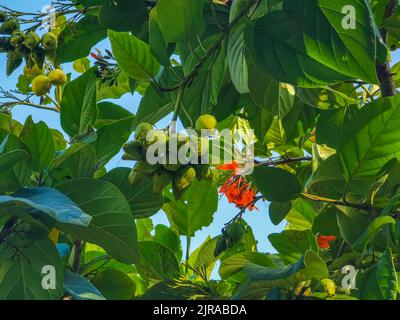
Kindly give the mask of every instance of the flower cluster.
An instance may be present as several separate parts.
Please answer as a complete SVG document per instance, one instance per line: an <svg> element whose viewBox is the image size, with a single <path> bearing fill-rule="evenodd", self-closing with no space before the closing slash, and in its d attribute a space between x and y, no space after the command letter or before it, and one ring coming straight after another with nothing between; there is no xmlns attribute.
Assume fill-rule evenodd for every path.
<svg viewBox="0 0 400 320"><path fill-rule="evenodd" d="M219 192L224 194L228 199L229 203L234 203L238 209L243 209L247 208L251 211L255 208L254 204L254 200L256 195L256 191L246 179L242 175L238 175L239 169L238 163L234 162L233 163L224 165L216 168L222 170L233 171L235 172L231 175L220 189Z"/></svg>
<svg viewBox="0 0 400 320"><path fill-rule="evenodd" d="M319 247L323 249L329 249L330 247L330 241L335 241L336 239L336 237L332 235L330 236L326 236L318 235L317 238L317 242Z"/></svg>

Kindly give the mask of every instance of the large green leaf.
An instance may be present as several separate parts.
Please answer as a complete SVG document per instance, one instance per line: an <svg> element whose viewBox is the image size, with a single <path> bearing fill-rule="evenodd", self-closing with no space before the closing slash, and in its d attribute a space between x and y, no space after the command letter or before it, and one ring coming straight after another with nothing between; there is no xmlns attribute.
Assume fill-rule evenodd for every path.
<svg viewBox="0 0 400 320"><path fill-rule="evenodd" d="M99 25L98 21L96 16L89 15L82 18L79 22L66 25L60 36L60 44L57 53L57 61L60 63L72 62L80 58L87 57L93 47L107 36L107 29Z"/></svg>
<svg viewBox="0 0 400 320"><path fill-rule="evenodd" d="M65 195L57 190L45 187L39 187L37 188L25 188L11 195L0 195L0 205L5 211L8 206L12 212L12 207L16 206L24 208L27 212L32 212L33 208L48 215L57 221L68 224L74 224L86 227L91 220L91 217L83 211Z"/></svg>
<svg viewBox="0 0 400 320"><path fill-rule="evenodd" d="M180 260L182 256L182 253L181 242L178 234L170 228L162 224L159 224L155 226L153 240L159 243L168 248L174 253L178 260Z"/></svg>
<svg viewBox="0 0 400 320"><path fill-rule="evenodd" d="M272 245L278 252L283 262L287 264L296 262L303 254L309 250L312 250L318 252L318 248L315 237L310 230L284 230L283 232L270 234L268 238Z"/></svg>
<svg viewBox="0 0 400 320"><path fill-rule="evenodd" d="M31 162L34 170L40 171L46 168L50 163L53 159L55 154L55 146L54 142L53 137L47 125L42 121L36 124L33 121L30 115L26 120L23 128L20 133L20 138L24 143L28 149L30 153L31 157Z"/></svg>
<svg viewBox="0 0 400 320"><path fill-rule="evenodd" d="M119 188L126 198L129 204L132 213L135 218L144 218L149 217L157 213L162 208L163 199L161 195L153 192L153 183L151 178L144 178L134 185L130 184L128 178L131 170L128 168L119 167L121 168L115 168L106 174L102 179L110 182Z"/></svg>
<svg viewBox="0 0 400 320"><path fill-rule="evenodd" d="M89 281L77 273L72 272L67 270L64 275L64 288L65 292L75 300L105 300L105 297L100 293L96 287L92 285Z"/></svg>
<svg viewBox="0 0 400 320"><path fill-rule="evenodd" d="M301 187L298 180L296 176L285 170L279 168L275 168L266 166L259 166L254 168L253 179L255 184L257 188L268 200L272 201L285 202L293 199L301 193Z"/></svg>
<svg viewBox="0 0 400 320"><path fill-rule="evenodd" d="M184 0L157 0L156 10L159 24L164 37L167 42L176 42L177 40L188 39L191 35L201 34L203 26L203 18L202 13L204 2L203 0L194 0L190 1Z"/></svg>
<svg viewBox="0 0 400 320"><path fill-rule="evenodd" d="M7 241L0 244L0 300L60 300L63 294L63 264L55 246L49 239L38 240L34 241L30 239L24 238L21 233L12 235ZM55 289L45 289L42 285L42 281L46 281L45 276L55 277ZM47 269L52 266L54 270Z"/></svg>
<svg viewBox="0 0 400 320"><path fill-rule="evenodd" d="M379 99L366 105L354 115L350 121L346 122L343 128L343 133L337 149L341 163L343 174L349 181L359 178L366 178L376 175L387 162L394 158L400 159L400 132L398 129L400 125L400 114L399 110L400 102L400 94L394 97Z"/></svg>
<svg viewBox="0 0 400 320"><path fill-rule="evenodd" d="M106 299L111 300L129 300L133 298L135 294L135 284L126 273L116 269L107 269L101 271L97 273L92 282L99 291L103 294Z"/></svg>
<svg viewBox="0 0 400 320"><path fill-rule="evenodd" d="M280 81L306 87L327 84L350 79L362 79L372 83L378 83L375 71L376 31L368 4L363 0L355 1L358 9L355 29L343 29L341 19L339 24L336 16L330 12L326 1L324 1L324 11L319 8L317 2L313 0L300 1L294 0L284 0L283 9L270 12L256 21L254 28L249 37L251 51L259 67L276 79ZM335 4L330 6L340 6Z"/></svg>
<svg viewBox="0 0 400 320"><path fill-rule="evenodd" d="M172 251L168 248L155 241L140 241L139 244L140 257L139 261L136 265L140 273L141 273L153 279L162 280L174 278L178 277L179 273L179 267L178 262L175 257Z"/></svg>
<svg viewBox="0 0 400 320"><path fill-rule="evenodd" d="M118 105L108 101L104 101L97 104L98 113L95 125L96 129L101 127L123 119L128 118L133 116L133 114L124 108Z"/></svg>
<svg viewBox="0 0 400 320"><path fill-rule="evenodd" d="M20 149L15 149L17 150L12 150L0 155L0 171L2 171L8 169L14 165L21 161L27 160L30 156L28 152L24 150Z"/></svg>
<svg viewBox="0 0 400 320"><path fill-rule="evenodd" d="M213 213L217 210L218 200L218 194L217 190L213 185L206 181L199 181L195 180L189 188L179 200L169 199L170 201L164 203L163 208L171 224L178 230L181 235L194 236L195 232L205 226L208 226L213 220Z"/></svg>
<svg viewBox="0 0 400 320"><path fill-rule="evenodd" d="M135 30L140 29L141 25L147 21L147 12L144 0L122 0L114 1L108 0L103 3L100 9L99 14L99 22L103 27L117 31L131 31Z"/></svg>
<svg viewBox="0 0 400 320"><path fill-rule="evenodd" d="M97 138L95 143L94 143L98 160L100 166L104 165L116 155L121 149L123 145L129 138L133 130L134 122L134 116L131 116L112 123L108 125L103 126L97 130Z"/></svg>
<svg viewBox="0 0 400 320"><path fill-rule="evenodd" d="M393 261L393 257L390 249L387 249L382 255L377 264L377 268L376 273L378 286L382 295L384 300L396 300L397 298L398 279L396 269Z"/></svg>
<svg viewBox="0 0 400 320"><path fill-rule="evenodd" d="M65 87L61 104L61 125L64 131L71 136L86 133L89 126L93 125L96 119L97 114L96 101L96 80L95 69L92 68L76 79L68 83Z"/></svg>
<svg viewBox="0 0 400 320"><path fill-rule="evenodd" d="M160 66L159 62L155 59L151 52L150 47L145 42L128 33L120 32L116 32L109 30L108 33L110 41L112 46L113 54L115 57L121 70L134 79L141 80L149 80L156 75Z"/></svg>
<svg viewBox="0 0 400 320"><path fill-rule="evenodd" d="M96 244L102 247L112 256L119 261L129 264L136 262L138 257L137 244L136 226L126 199L118 188L109 182L86 178L82 178L62 183L57 188L74 201L83 211L92 216L92 220L89 226L86 228L64 224L58 224L57 228L77 239Z"/></svg>
<svg viewBox="0 0 400 320"><path fill-rule="evenodd" d="M211 239L209 235L204 242L195 250L190 254L189 258L186 263L193 267L194 269L203 273L205 272L210 278L211 273L217 261L217 256L216 258L214 254L218 239L218 237L212 238ZM194 273L195 277L197 275Z"/></svg>

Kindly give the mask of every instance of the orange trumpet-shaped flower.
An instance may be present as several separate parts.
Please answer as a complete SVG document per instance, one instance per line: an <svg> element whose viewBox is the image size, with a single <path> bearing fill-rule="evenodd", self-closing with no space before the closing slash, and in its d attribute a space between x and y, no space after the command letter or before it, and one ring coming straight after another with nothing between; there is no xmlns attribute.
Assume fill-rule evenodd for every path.
<svg viewBox="0 0 400 320"><path fill-rule="evenodd" d="M237 208L244 209L248 208L251 212L254 208L254 200L256 192L247 181L244 177L232 174L225 183L220 189L219 192L224 193L230 203L234 203Z"/></svg>
<svg viewBox="0 0 400 320"><path fill-rule="evenodd" d="M335 241L337 239L336 237L331 235L332 236L326 236L318 235L317 238L317 242L319 247L323 249L329 249L330 247L330 241Z"/></svg>
<svg viewBox="0 0 400 320"><path fill-rule="evenodd" d="M235 174L238 174L240 170L240 168L237 162L235 161L234 161L231 163L225 164L217 167L217 169L227 171L234 171Z"/></svg>

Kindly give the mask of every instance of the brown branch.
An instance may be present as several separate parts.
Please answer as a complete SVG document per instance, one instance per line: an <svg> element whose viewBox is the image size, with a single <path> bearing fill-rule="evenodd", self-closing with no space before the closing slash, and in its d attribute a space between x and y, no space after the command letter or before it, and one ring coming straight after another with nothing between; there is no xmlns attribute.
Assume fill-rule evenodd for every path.
<svg viewBox="0 0 400 320"><path fill-rule="evenodd" d="M306 156L305 157L301 157L287 158L280 159L275 161L273 160L262 162L264 161L259 161L255 160L255 166L274 166L291 163L295 162L310 161L312 160L312 157Z"/></svg>
<svg viewBox="0 0 400 320"><path fill-rule="evenodd" d="M380 83L381 93L383 97L388 97L396 95L396 89L391 73L389 61L387 61L383 64L376 62L376 70L378 78ZM385 10L384 19L391 17L394 13L396 6L396 0L389 0ZM386 28L381 28L380 31L383 41L387 43L388 34Z"/></svg>
<svg viewBox="0 0 400 320"><path fill-rule="evenodd" d="M80 240L76 240L74 243L74 249L72 265L72 271L79 273L80 269L81 261L81 257L83 249L83 242Z"/></svg>

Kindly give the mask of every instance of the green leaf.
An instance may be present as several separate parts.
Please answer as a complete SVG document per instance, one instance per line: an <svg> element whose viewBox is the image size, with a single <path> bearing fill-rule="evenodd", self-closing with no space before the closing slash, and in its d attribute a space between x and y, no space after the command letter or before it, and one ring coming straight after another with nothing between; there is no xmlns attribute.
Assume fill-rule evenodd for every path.
<svg viewBox="0 0 400 320"><path fill-rule="evenodd" d="M316 253L312 251L308 251L295 263L290 265L274 268L262 266L256 264L250 263L245 266L244 270L248 275L250 279L258 281L263 280L271 281L276 280L285 279L294 276L299 272L298 276L304 279L319 279L328 277L329 273L325 263Z"/></svg>
<svg viewBox="0 0 400 320"><path fill-rule="evenodd" d="M42 240L33 241L24 237L20 235L15 234L7 241L0 244L0 300L60 300L63 294L63 264L56 248L50 240L46 238ZM55 276L55 288L52 290L46 289L42 287L43 280L47 284L45 277L46 276ZM53 266L55 273L51 274L48 269L43 268L47 266ZM18 254L16 250L20 250Z"/></svg>
<svg viewBox="0 0 400 320"><path fill-rule="evenodd" d="M392 217L388 216L382 216L374 219L368 227L362 234L353 244L353 249L358 252L363 253L367 245L375 234L378 232L383 225L390 224L395 224L395 220Z"/></svg>
<svg viewBox="0 0 400 320"><path fill-rule="evenodd" d="M153 240L159 243L168 248L174 253L178 260L180 260L182 255L182 252L180 239L177 233L172 230L168 227L162 224L159 224L155 226Z"/></svg>
<svg viewBox="0 0 400 320"><path fill-rule="evenodd" d="M266 166L259 166L254 168L253 179L255 184L258 190L265 196L267 200L272 201L285 202L293 199L299 195L301 191L301 187L298 180L296 176L285 170L279 168L275 168Z"/></svg>
<svg viewBox="0 0 400 320"><path fill-rule="evenodd" d="M269 235L268 238L272 245L278 252L283 262L287 264L296 262L303 254L309 250L314 250L312 251L318 252L318 248L315 237L310 230L285 230L280 233L274 233Z"/></svg>
<svg viewBox="0 0 400 320"><path fill-rule="evenodd" d="M356 113L352 119L345 123L337 151L339 155L343 174L346 179L350 181L358 178L367 178L376 175L387 162L394 158L400 159L400 131L397 130L400 124L400 114L399 110L400 100L400 95L389 98L382 98L366 105Z"/></svg>
<svg viewBox="0 0 400 320"><path fill-rule="evenodd" d="M179 276L179 267L178 262L175 257L173 253L169 248L165 247L159 243L152 241L139 241L139 247L140 257L139 261L136 265L140 273L145 275L153 279L158 280L163 280L168 279L175 278Z"/></svg>
<svg viewBox="0 0 400 320"><path fill-rule="evenodd" d="M242 22L230 32L228 40L228 47L227 56L228 64L232 81L237 91L241 94L249 92L248 82L249 76L245 53L245 41L244 32L248 25L244 22Z"/></svg>
<svg viewBox="0 0 400 320"><path fill-rule="evenodd" d="M58 63L62 63L71 62L84 57L88 56L91 50L97 43L106 38L107 34L107 29L99 25L98 21L96 16L89 15L84 17L77 23L68 23L60 35L60 43L57 52L57 59Z"/></svg>
<svg viewBox="0 0 400 320"><path fill-rule="evenodd" d="M132 116L127 118L116 121L108 125L103 126L97 130L97 139L94 144L96 151L97 158L100 166L104 165L116 155L121 149L123 145L129 138L133 130L134 124L134 116Z"/></svg>
<svg viewBox="0 0 400 320"><path fill-rule="evenodd" d="M364 0L354 1L357 8L356 29L343 29L341 22L344 16L340 12L343 6L342 0L329 5L327 1L322 2L324 6L322 10L314 0L299 1L295 0L284 0L283 5L283 10L272 11L256 21L253 31L249 34L250 48L257 65L264 71L279 81L305 87L330 84L345 80L362 79L371 83L378 83L375 69L376 31L368 5ZM339 15L336 11L331 12L329 7L340 7ZM338 16L342 17L339 24Z"/></svg>
<svg viewBox="0 0 400 320"><path fill-rule="evenodd" d="M274 225L277 225L283 221L288 213L289 213L292 207L292 206L291 202L271 202L269 206L269 213L271 221Z"/></svg>
<svg viewBox="0 0 400 320"><path fill-rule="evenodd" d="M155 8L150 11L149 18L149 45L152 53L159 61L163 65L170 65L170 60L171 52L170 52L168 43L164 39L158 20L157 15Z"/></svg>
<svg viewBox="0 0 400 320"><path fill-rule="evenodd" d="M102 179L110 182L119 188L119 190L123 193L129 204L132 215L136 218L144 218L149 217L157 213L162 208L163 199L160 194L153 193L153 183L150 177L143 178L143 179L134 185L130 184L128 178L131 170L128 168L119 167L121 168L115 168L106 174Z"/></svg>
<svg viewBox="0 0 400 320"><path fill-rule="evenodd" d="M208 226L213 220L213 213L217 210L218 200L218 194L217 190L213 185L206 181L199 181L195 180L189 188L179 200L172 199L168 202L165 202L163 206L163 210L166 214L172 226L178 230L181 235L194 236L195 232L205 226Z"/></svg>
<svg viewBox="0 0 400 320"><path fill-rule="evenodd" d="M264 267L272 268L277 267L273 261L267 254L256 252L243 252L241 253L235 254L227 258L222 260L221 265L219 269L219 274L222 279L227 279L233 275L243 270L247 264L253 264Z"/></svg>
<svg viewBox="0 0 400 320"><path fill-rule="evenodd" d="M47 167L53 159L55 154L55 147L53 137L50 130L46 124L42 121L36 124L32 121L32 116L29 116L26 120L23 128L20 133L20 138L24 143L30 152L33 169L37 171L41 171Z"/></svg>
<svg viewBox="0 0 400 320"><path fill-rule="evenodd" d="M393 257L390 249L387 249L382 255L377 264L376 274L378 286L380 290L384 300L396 300L397 298L398 279L395 266L393 261Z"/></svg>
<svg viewBox="0 0 400 320"><path fill-rule="evenodd" d="M25 188L11 195L0 195L0 206L6 210L7 206L10 210L13 206L23 207L28 212L33 212L32 209L35 209L48 215L57 221L68 224L74 224L86 227L91 220L91 217L83 211L77 207L75 203L62 193L55 189L44 187L38 187L36 188Z"/></svg>
<svg viewBox="0 0 400 320"><path fill-rule="evenodd" d="M143 41L128 33L110 31L109 29L108 34L112 46L113 54L115 57L121 70L134 79L141 80L149 80L153 78L159 70L160 64L154 57L151 52L150 47Z"/></svg>
<svg viewBox="0 0 400 320"><path fill-rule="evenodd" d="M117 31L131 31L138 30L147 20L147 10L145 5L145 1L141 0L122 0L114 1L108 0L103 3L100 9L99 14L99 24L106 28Z"/></svg>
<svg viewBox="0 0 400 320"><path fill-rule="evenodd" d="M108 101L104 101L97 104L98 113L95 125L96 128L99 128L103 126L108 125L120 120L134 116L133 115L133 114L124 108L118 105Z"/></svg>
<svg viewBox="0 0 400 320"><path fill-rule="evenodd" d="M57 228L77 239L96 244L104 248L108 254L114 257L118 261L129 264L136 262L138 257L137 248L137 240L135 223L130 211L129 205L124 196L117 187L108 182L86 178L82 178L62 183L57 188L74 201L83 211L92 216L91 224L86 228L58 223Z"/></svg>
<svg viewBox="0 0 400 320"><path fill-rule="evenodd" d="M127 274L119 270L115 269L107 269L97 273L92 282L95 287L103 294L106 299L111 300L130 300L134 297L136 288L134 283Z"/></svg>
<svg viewBox="0 0 400 320"><path fill-rule="evenodd" d="M201 34L204 22L202 14L204 2L203 0L194 0L190 1L184 0L157 0L156 10L159 24L164 37L167 42L175 42L178 40L190 39L189 37L197 34Z"/></svg>
<svg viewBox="0 0 400 320"><path fill-rule="evenodd" d="M214 256L214 252L218 241L218 237L212 238L212 239L208 236L204 242L195 250L190 254L189 258L186 263L187 263L195 269L201 272L206 272L207 276L210 277L216 263L218 259ZM194 273L193 271L193 275L198 276Z"/></svg>
<svg viewBox="0 0 400 320"><path fill-rule="evenodd" d="M61 103L61 125L64 131L71 136L86 133L89 127L94 124L97 116L96 99L96 81L95 68L92 68L76 79L70 82L65 86Z"/></svg>
<svg viewBox="0 0 400 320"><path fill-rule="evenodd" d="M29 158L31 158L30 157L29 153L24 150L20 149L16 149L5 153L0 155L0 171L2 171L11 167L21 161L23 161Z"/></svg>
<svg viewBox="0 0 400 320"><path fill-rule="evenodd" d="M64 275L64 289L68 295L69 295L75 300L105 300L104 296L99 292L97 288L92 285L88 280L76 273L67 270Z"/></svg>

